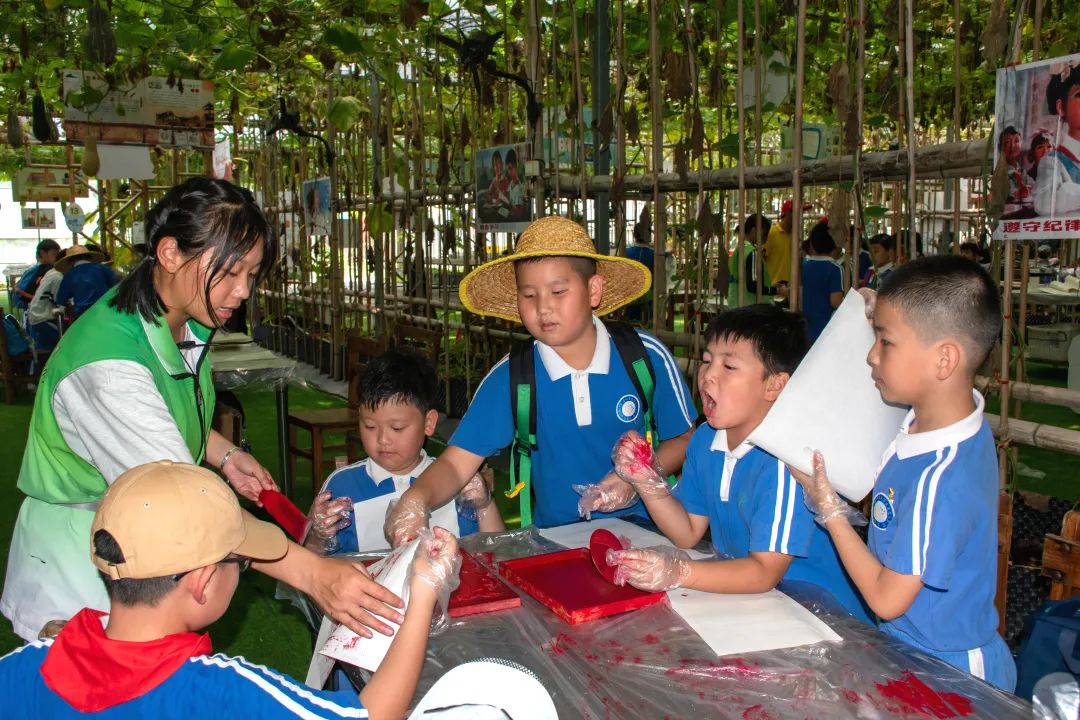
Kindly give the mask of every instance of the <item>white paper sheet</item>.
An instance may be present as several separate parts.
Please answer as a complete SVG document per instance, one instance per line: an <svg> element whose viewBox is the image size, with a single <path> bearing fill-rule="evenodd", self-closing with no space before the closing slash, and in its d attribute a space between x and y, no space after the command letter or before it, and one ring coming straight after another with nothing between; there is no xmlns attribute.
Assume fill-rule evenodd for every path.
<svg viewBox="0 0 1080 720"><path fill-rule="evenodd" d="M587 548L592 533L599 529L607 529L616 535L628 538L633 548L641 548L662 545L673 546L666 537L617 518L603 518L586 522L581 522L559 527L543 529L539 531L542 536L567 548ZM711 557L711 555L690 549L687 553L694 559L701 559Z"/></svg>
<svg viewBox="0 0 1080 720"><path fill-rule="evenodd" d="M838 492L853 501L859 502L870 492L884 452L899 430L908 408L885 404L874 384L866 357L874 341L873 331L865 316L865 302L857 292L850 290L843 302L796 371L762 423L749 435L748 440L790 465L808 473L812 472L813 450L820 450L824 456L830 481Z"/></svg>
<svg viewBox="0 0 1080 720"><path fill-rule="evenodd" d="M343 625L337 625L323 644L320 651L322 655L345 662L372 672L376 671L387 653L394 637L375 632L371 638L362 638ZM420 542L419 538L398 548L370 568L373 579L401 598L406 605L401 612L405 612L408 606L408 597L405 591L409 577L409 567ZM399 626L392 622L386 621L396 633Z"/></svg>
<svg viewBox="0 0 1080 720"><path fill-rule="evenodd" d="M408 486L406 483L400 491L354 503L354 531L357 537L357 546L361 552L375 550L387 550L391 547L384 534L384 526L388 507L391 502L398 500ZM455 500L452 499L442 506L432 511L428 523L430 527L442 527L460 537Z"/></svg>
<svg viewBox="0 0 1080 720"><path fill-rule="evenodd" d="M838 642L842 639L825 623L807 609L778 590L749 595L726 595L677 588L667 594L673 608L718 656L796 647L825 641Z"/></svg>
<svg viewBox="0 0 1080 720"><path fill-rule="evenodd" d="M150 153L150 148L145 146L135 146L98 144L97 148L100 161L100 166L97 178L102 180L111 179L135 179L142 180L153 179L156 175Z"/></svg>

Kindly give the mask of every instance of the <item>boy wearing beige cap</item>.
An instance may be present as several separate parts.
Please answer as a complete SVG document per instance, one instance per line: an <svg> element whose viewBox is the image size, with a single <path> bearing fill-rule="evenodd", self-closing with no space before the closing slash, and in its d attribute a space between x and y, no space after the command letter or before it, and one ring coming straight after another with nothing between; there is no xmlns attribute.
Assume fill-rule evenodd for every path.
<svg viewBox="0 0 1080 720"><path fill-rule="evenodd" d="M105 494L93 521L91 558L103 578L111 603L111 615L85 608L69 620L54 640L33 642L0 659L0 700L7 718L73 717L92 712L107 718L194 717L211 710L225 717L402 718L415 690L424 655L432 611L438 592L456 570L457 550L455 537L441 528L425 536L413 562L408 610L381 668L361 693L313 691L282 674L239 658L212 653L209 635L199 632L225 614L242 571L252 562L272 562L286 555L288 544L281 530L242 511L232 490L216 474L196 466L162 461L137 467L123 474Z"/></svg>

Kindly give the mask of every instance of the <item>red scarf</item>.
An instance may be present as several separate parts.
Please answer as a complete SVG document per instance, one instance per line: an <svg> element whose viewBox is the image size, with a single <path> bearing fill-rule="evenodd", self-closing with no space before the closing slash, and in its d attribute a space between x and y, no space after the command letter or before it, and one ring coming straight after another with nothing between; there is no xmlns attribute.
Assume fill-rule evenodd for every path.
<svg viewBox="0 0 1080 720"><path fill-rule="evenodd" d="M210 654L212 650L209 634L179 633L148 642L133 642L113 640L106 636L100 620L106 613L84 608L69 621L55 639L40 669L46 685L77 710L83 712L97 712L123 703L147 693L163 683L191 657Z"/></svg>

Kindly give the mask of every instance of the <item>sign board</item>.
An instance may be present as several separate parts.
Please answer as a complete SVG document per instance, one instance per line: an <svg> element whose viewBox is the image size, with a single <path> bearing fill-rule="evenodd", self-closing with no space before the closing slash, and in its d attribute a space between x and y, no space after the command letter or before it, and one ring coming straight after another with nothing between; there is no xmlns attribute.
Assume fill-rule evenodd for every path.
<svg viewBox="0 0 1080 720"><path fill-rule="evenodd" d="M34 207L22 207L21 212L22 229L56 229L56 213L55 209L41 209Z"/></svg>
<svg viewBox="0 0 1080 720"><path fill-rule="evenodd" d="M12 177L12 193L14 202L66 202L72 200L69 171L64 169L47 169L23 168ZM78 181L84 178L79 170L75 170L75 197L88 197L88 190L85 184Z"/></svg>
<svg viewBox="0 0 1080 720"><path fill-rule="evenodd" d="M80 142L89 137L96 137L104 143L150 145L166 147L186 147L212 150L214 146L214 87L211 81L185 78L172 80L160 77L147 77L133 84L117 86L111 89L98 73L68 69L63 73L64 127L67 140Z"/></svg>
<svg viewBox="0 0 1080 720"><path fill-rule="evenodd" d="M521 143L477 150L474 173L476 180L477 230L481 232L505 232L514 233L523 231L532 220L532 208L527 196L527 187L522 174L524 163L528 156L527 144Z"/></svg>
<svg viewBox="0 0 1080 720"><path fill-rule="evenodd" d="M1010 240L1066 238L1080 236L1080 53L1047 60L998 69L997 76L994 145L994 168L1001 158L1008 165L1009 189L1004 212L994 237Z"/></svg>

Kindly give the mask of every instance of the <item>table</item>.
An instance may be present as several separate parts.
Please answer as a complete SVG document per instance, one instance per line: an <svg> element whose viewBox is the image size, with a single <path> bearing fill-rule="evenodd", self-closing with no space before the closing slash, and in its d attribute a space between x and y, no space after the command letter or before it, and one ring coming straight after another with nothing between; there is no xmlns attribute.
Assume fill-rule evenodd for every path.
<svg viewBox="0 0 1080 720"><path fill-rule="evenodd" d="M926 656L832 609L807 586L781 588L832 626L845 641L718 658L666 602L640 611L573 626L565 624L527 595L520 608L452 620L446 630L431 637L414 704L445 671L465 661L492 656L518 662L536 673L551 694L562 718L609 718L655 720L662 718L729 718L733 720L779 720L783 718L946 718L950 717L1031 718L1031 706L932 657ZM483 559L490 552L496 561L560 549L531 528L507 533L475 535L462 539L462 547ZM362 681L362 671L345 668L354 681Z"/></svg>
<svg viewBox="0 0 1080 720"><path fill-rule="evenodd" d="M1032 289L1029 287L1027 297L1029 306L1034 305L1061 306L1076 306L1080 305L1080 294L1052 292L1040 289ZM1014 288L1012 292L1013 298L1013 302L1018 304L1020 296L1020 289Z"/></svg>
<svg viewBox="0 0 1080 720"><path fill-rule="evenodd" d="M292 478L289 470L287 432L288 402L288 388L296 368L296 361L278 355L267 349L255 344L250 336L240 333L217 332L211 342L211 364L214 384L216 388L232 390L248 387L259 387L274 386L276 398L277 422L282 489L287 496L291 495Z"/></svg>

